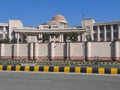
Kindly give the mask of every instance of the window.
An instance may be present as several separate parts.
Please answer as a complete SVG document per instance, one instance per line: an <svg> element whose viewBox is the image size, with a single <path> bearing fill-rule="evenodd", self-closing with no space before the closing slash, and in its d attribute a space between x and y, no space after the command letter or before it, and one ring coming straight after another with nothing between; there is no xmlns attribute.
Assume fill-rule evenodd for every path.
<svg viewBox="0 0 120 90"><path fill-rule="evenodd" d="M0 30L3 30L3 26L0 26Z"/></svg>
<svg viewBox="0 0 120 90"><path fill-rule="evenodd" d="M58 28L58 26L52 26L52 28Z"/></svg>
<svg viewBox="0 0 120 90"><path fill-rule="evenodd" d="M97 38L97 33L94 33L94 39L96 42Z"/></svg>
<svg viewBox="0 0 120 90"><path fill-rule="evenodd" d="M111 37L111 33L109 32L107 32L107 40L109 41Z"/></svg>
<svg viewBox="0 0 120 90"><path fill-rule="evenodd" d="M94 26L93 28L94 32L97 32L97 26Z"/></svg>
<svg viewBox="0 0 120 90"><path fill-rule="evenodd" d="M118 38L118 32L114 32L114 40L117 40Z"/></svg>
<svg viewBox="0 0 120 90"><path fill-rule="evenodd" d="M114 24L113 27L114 30L118 30L118 25L116 24Z"/></svg>
<svg viewBox="0 0 120 90"><path fill-rule="evenodd" d="M106 29L109 30L111 29L110 25L106 25Z"/></svg>
<svg viewBox="0 0 120 90"><path fill-rule="evenodd" d="M100 30L100 32L104 32L104 26L99 26Z"/></svg>
<svg viewBox="0 0 120 90"><path fill-rule="evenodd" d="M104 39L104 33L100 33L100 38L102 42Z"/></svg>
<svg viewBox="0 0 120 90"><path fill-rule="evenodd" d="M48 26L44 26L43 28L50 28Z"/></svg>

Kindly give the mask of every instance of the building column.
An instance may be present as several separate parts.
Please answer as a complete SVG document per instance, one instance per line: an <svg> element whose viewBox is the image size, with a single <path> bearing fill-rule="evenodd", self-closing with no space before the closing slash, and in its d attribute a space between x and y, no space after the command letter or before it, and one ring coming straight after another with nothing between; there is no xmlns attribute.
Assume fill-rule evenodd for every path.
<svg viewBox="0 0 120 90"><path fill-rule="evenodd" d="M81 41L81 37L79 33L78 36L78 41Z"/></svg>
<svg viewBox="0 0 120 90"><path fill-rule="evenodd" d="M111 25L111 41L113 41L113 36L114 38L113 33L113 25Z"/></svg>
<svg viewBox="0 0 120 90"><path fill-rule="evenodd" d="M6 32L4 31L6 30L4 25L3 27L3 39L5 39Z"/></svg>
<svg viewBox="0 0 120 90"><path fill-rule="evenodd" d="M98 29L97 34L97 41L100 41L100 29L98 25L97 27L97 31Z"/></svg>
<svg viewBox="0 0 120 90"><path fill-rule="evenodd" d="M38 37L41 39L43 38L42 32L41 34L40 32ZM40 40L38 41L42 42L42 40Z"/></svg>
<svg viewBox="0 0 120 90"><path fill-rule="evenodd" d="M59 37L59 42L61 42L61 33Z"/></svg>
<svg viewBox="0 0 120 90"><path fill-rule="evenodd" d="M115 44L115 60L120 60L120 59L119 56L120 58L119 51L120 51L119 48L119 41L116 41Z"/></svg>
<svg viewBox="0 0 120 90"><path fill-rule="evenodd" d="M17 43L19 43L19 33L17 33Z"/></svg>
<svg viewBox="0 0 120 90"><path fill-rule="evenodd" d="M86 40L86 32L83 32L82 35L82 42L85 42Z"/></svg>
<svg viewBox="0 0 120 90"><path fill-rule="evenodd" d="M107 38L106 33L107 35L106 30L106 26L104 26L104 41L107 41Z"/></svg>
<svg viewBox="0 0 120 90"><path fill-rule="evenodd" d="M64 42L64 38L62 33L61 36L62 42Z"/></svg>
<svg viewBox="0 0 120 90"><path fill-rule="evenodd" d="M118 24L118 39L120 39L120 24Z"/></svg>

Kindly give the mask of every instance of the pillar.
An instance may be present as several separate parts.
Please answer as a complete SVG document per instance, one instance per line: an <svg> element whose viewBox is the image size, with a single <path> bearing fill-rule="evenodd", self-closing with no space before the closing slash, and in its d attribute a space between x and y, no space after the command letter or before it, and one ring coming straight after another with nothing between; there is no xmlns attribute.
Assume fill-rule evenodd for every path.
<svg viewBox="0 0 120 90"><path fill-rule="evenodd" d="M60 33L59 42L61 42L61 35Z"/></svg>
<svg viewBox="0 0 120 90"><path fill-rule="evenodd" d="M97 34L97 40L100 41L100 28L101 27L97 26L97 31L98 29Z"/></svg>
<svg viewBox="0 0 120 90"><path fill-rule="evenodd" d="M67 42L67 59L70 60L70 42Z"/></svg>
<svg viewBox="0 0 120 90"><path fill-rule="evenodd" d="M106 33L107 35L106 30L106 26L104 26L104 41L107 41L107 38Z"/></svg>
<svg viewBox="0 0 120 90"><path fill-rule="evenodd" d="M53 41L51 44L51 59L53 59L54 61L55 57L55 49L56 45Z"/></svg>
<svg viewBox="0 0 120 90"><path fill-rule="evenodd" d="M91 42L87 42L86 45L86 55L87 53L86 57L87 55L87 60L92 60L91 52L92 48L91 50L92 47Z"/></svg>
<svg viewBox="0 0 120 90"><path fill-rule="evenodd" d="M81 41L81 37L79 33L78 36L78 41Z"/></svg>
<svg viewBox="0 0 120 90"><path fill-rule="evenodd" d="M14 59L19 59L19 44L17 43L18 44L13 44L13 47L12 50L13 48L12 52L14 52Z"/></svg>
<svg viewBox="0 0 120 90"><path fill-rule="evenodd" d="M17 43L19 43L19 33L17 33Z"/></svg>
<svg viewBox="0 0 120 90"><path fill-rule="evenodd" d="M42 32L41 34L40 32L38 37L41 39L43 38ZM38 41L42 42L42 40L40 40Z"/></svg>
<svg viewBox="0 0 120 90"><path fill-rule="evenodd" d="M5 37L6 33L6 30L4 25L3 28L3 39L7 38Z"/></svg>
<svg viewBox="0 0 120 90"><path fill-rule="evenodd" d="M120 50L119 45L119 41L116 41L115 44L115 60L120 60L119 56L120 58L120 53L118 52L120 52L119 48Z"/></svg>
<svg viewBox="0 0 120 90"><path fill-rule="evenodd" d="M0 49L1 47L0 51L0 55L2 59L3 58L5 57L4 54L4 48L5 50L3 42L0 46L1 46Z"/></svg>
<svg viewBox="0 0 120 90"><path fill-rule="evenodd" d="M113 41L113 25L111 25L111 41Z"/></svg>
<svg viewBox="0 0 120 90"><path fill-rule="evenodd" d="M64 42L64 38L62 33L61 36L61 42Z"/></svg>
<svg viewBox="0 0 120 90"><path fill-rule="evenodd" d="M29 43L29 51L30 49L29 54L29 59L33 59L33 43Z"/></svg>
<svg viewBox="0 0 120 90"><path fill-rule="evenodd" d="M35 43L35 47L33 48L35 48L34 53L34 59L37 60L38 60L38 55L39 57L38 52L39 49L38 48L38 43Z"/></svg>

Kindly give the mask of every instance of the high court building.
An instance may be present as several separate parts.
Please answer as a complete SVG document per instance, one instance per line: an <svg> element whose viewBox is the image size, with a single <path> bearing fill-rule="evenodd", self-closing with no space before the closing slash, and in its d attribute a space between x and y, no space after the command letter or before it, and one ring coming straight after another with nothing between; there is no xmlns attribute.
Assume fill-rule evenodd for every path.
<svg viewBox="0 0 120 90"><path fill-rule="evenodd" d="M119 61L120 59L120 51L119 46L120 48L120 41L119 43L120 37L120 21L100 22L95 22L94 19L88 18L90 19L82 19L82 25L78 26L68 26L68 22L64 16L59 14L52 18L51 20L36 27L24 27L22 21L18 20L11 20L10 19L8 23L0 23L0 40L9 39L14 41L14 43L8 43L10 44L2 43L0 45L0 58L3 59L18 59L23 60L23 59L27 60L31 59L32 60L59 60L94 60L96 56L100 60L106 60Z"/></svg>

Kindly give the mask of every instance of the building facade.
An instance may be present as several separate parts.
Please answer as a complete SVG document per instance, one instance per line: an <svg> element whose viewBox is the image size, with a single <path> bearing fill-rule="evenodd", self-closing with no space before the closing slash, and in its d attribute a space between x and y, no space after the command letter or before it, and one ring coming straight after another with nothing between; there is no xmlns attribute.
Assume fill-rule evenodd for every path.
<svg viewBox="0 0 120 90"><path fill-rule="evenodd" d="M120 41L120 21L104 22L97 23L92 19L83 19L82 21L82 25L80 26L68 26L68 23L65 17L59 14L58 14L49 21L40 25L37 26L39 27L25 27L22 22L23 21L17 20L11 20L10 19L8 23L0 23L0 40L8 39L14 41L14 43L9 44L1 43L0 46L0 55L1 59L23 59L27 60L29 59L40 60L44 60L48 59L53 60L94 60L96 56L97 57L101 60L106 60L119 61L120 59L120 49L119 51L120 44L119 39Z"/></svg>

